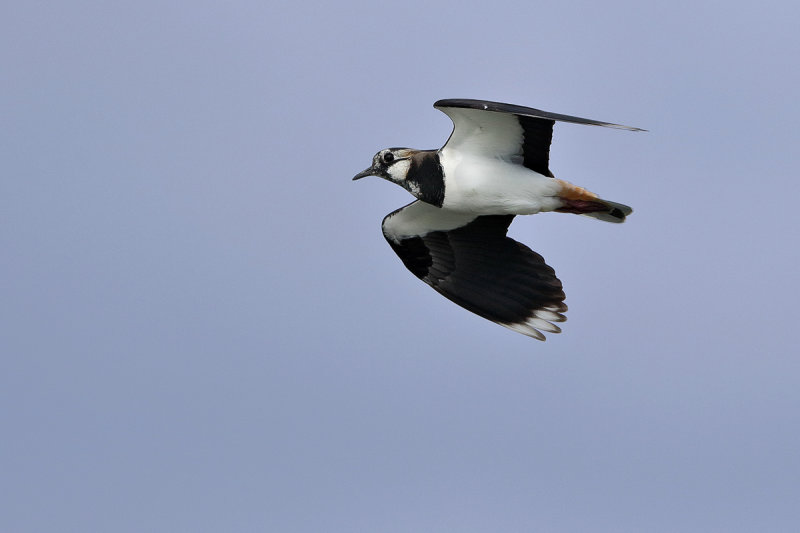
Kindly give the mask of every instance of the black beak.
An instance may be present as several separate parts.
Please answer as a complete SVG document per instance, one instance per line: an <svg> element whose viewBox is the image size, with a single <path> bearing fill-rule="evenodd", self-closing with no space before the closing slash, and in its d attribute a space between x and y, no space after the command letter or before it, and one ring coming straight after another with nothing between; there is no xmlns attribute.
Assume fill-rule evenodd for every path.
<svg viewBox="0 0 800 533"><path fill-rule="evenodd" d="M355 175L352 179L357 180L369 176L386 177L386 172L381 169L373 167L370 167L359 173Z"/></svg>
<svg viewBox="0 0 800 533"><path fill-rule="evenodd" d="M370 167L361 172L360 172L353 177L352 180L357 180L368 176L372 176L373 174L373 169L374 168Z"/></svg>

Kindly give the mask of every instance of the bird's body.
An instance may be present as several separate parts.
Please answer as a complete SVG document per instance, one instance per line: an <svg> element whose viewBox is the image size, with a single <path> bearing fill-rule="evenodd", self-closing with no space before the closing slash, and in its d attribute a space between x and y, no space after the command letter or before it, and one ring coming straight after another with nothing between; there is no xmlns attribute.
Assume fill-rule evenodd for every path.
<svg viewBox="0 0 800 533"><path fill-rule="evenodd" d="M544 340L541 331L560 332L554 322L563 321L566 309L561 283L541 256L505 235L514 216L556 211L582 214L611 222L623 222L632 209L624 205L600 199L597 195L563 180L555 179L549 168L549 149L555 120L633 130L638 129L506 104L473 100L442 100L433 105L446 113L454 121L454 130L446 144L439 150L385 149L375 155L372 166L354 178L375 175L401 185L418 199L386 216L382 225L384 236L409 270L447 298L477 314L521 333Z"/></svg>
<svg viewBox="0 0 800 533"><path fill-rule="evenodd" d="M502 214L525 215L535 214L544 211L553 211L562 205L558 195L561 189L560 183L550 177L544 176L525 167L502 159L493 159L452 149L443 151L440 157L444 171L444 179L446 195L442 207L446 209L468 212L481 215L497 215Z"/></svg>

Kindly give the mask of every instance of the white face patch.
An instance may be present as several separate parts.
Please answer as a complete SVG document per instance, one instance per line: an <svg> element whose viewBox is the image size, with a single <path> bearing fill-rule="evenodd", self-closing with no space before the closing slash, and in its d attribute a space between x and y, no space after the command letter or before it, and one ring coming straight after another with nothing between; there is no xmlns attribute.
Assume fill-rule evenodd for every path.
<svg viewBox="0 0 800 533"><path fill-rule="evenodd" d="M402 159L404 160L399 160L393 163L387 170L391 178L395 183L402 184L406 179L411 163L410 159Z"/></svg>

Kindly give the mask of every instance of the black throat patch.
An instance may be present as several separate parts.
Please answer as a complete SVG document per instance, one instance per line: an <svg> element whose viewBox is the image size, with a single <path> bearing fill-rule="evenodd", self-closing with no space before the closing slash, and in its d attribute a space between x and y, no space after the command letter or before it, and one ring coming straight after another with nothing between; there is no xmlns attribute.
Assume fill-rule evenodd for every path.
<svg viewBox="0 0 800 533"><path fill-rule="evenodd" d="M407 176L409 190L419 199L429 204L439 207L443 205L445 190L444 177L444 173L440 163L438 152L437 150L419 151L411 157L410 167Z"/></svg>

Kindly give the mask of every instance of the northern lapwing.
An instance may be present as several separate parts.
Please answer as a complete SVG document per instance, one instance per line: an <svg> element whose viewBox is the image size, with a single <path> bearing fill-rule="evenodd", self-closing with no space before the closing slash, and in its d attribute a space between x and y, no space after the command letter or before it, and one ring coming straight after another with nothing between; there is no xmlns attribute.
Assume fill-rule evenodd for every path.
<svg viewBox="0 0 800 533"><path fill-rule="evenodd" d="M596 194L555 177L549 168L549 153L555 121L641 131L637 128L548 112L522 106L471 99L438 100L433 106L448 115L455 126L445 145L437 150L417 150L406 148L390 148L379 151L374 157L371 166L354 177L377 176L402 186L418 199L388 215L382 221L383 233L389 244L412 273L451 301L480 316L525 335L541 340L546 339L541 331L557 333L562 330L554 323L565 321L566 304L562 283L540 255L506 235L514 216L551 211L580 214L619 224L633 211L628 206L599 198Z"/></svg>

